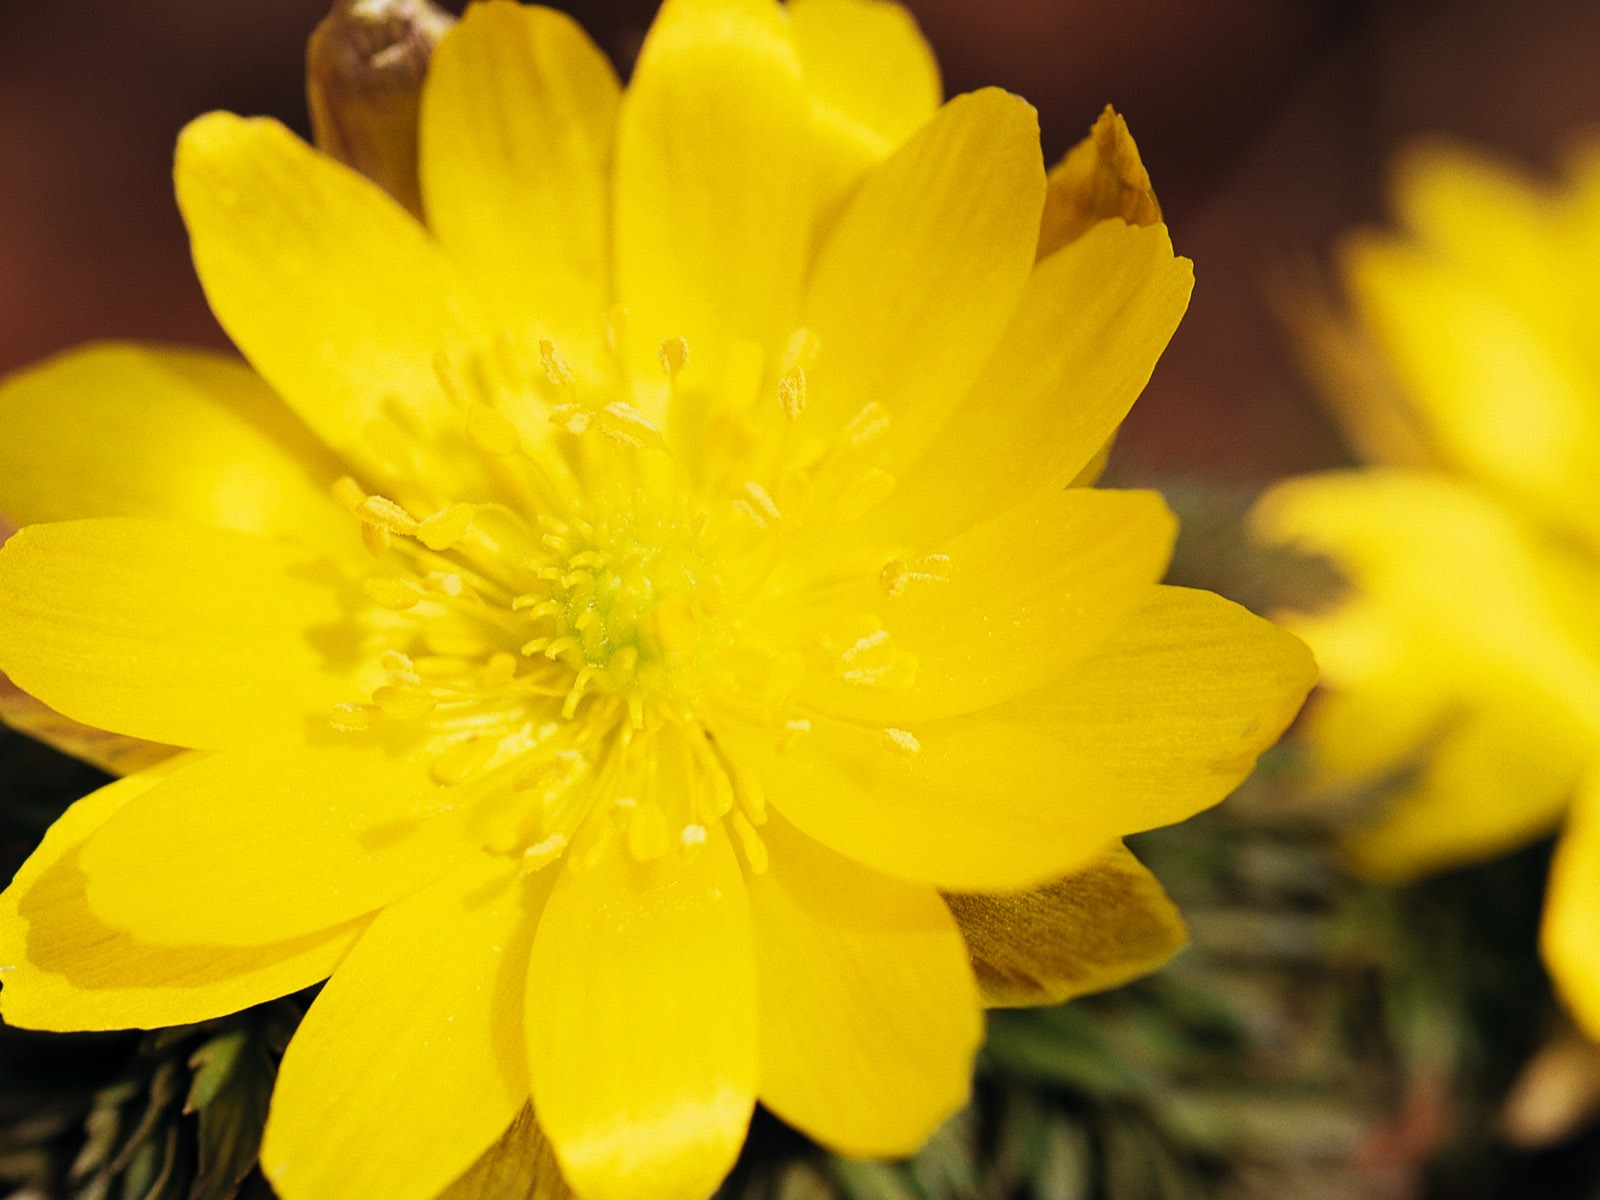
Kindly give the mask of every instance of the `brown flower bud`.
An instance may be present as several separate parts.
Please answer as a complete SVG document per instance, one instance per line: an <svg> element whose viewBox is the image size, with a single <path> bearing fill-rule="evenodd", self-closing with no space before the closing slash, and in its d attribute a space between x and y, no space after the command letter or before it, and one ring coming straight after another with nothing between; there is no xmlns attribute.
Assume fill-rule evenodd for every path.
<svg viewBox="0 0 1600 1200"><path fill-rule="evenodd" d="M418 173L418 116L421 90L434 47L455 19L428 0L335 0L332 10L310 36L307 54L307 89L313 133L318 148L367 175L415 214L422 215Z"/></svg>

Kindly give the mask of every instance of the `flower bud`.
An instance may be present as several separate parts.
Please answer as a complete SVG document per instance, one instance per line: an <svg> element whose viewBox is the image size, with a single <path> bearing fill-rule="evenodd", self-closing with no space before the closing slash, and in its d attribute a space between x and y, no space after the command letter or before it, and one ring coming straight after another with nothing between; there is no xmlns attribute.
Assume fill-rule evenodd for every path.
<svg viewBox="0 0 1600 1200"><path fill-rule="evenodd" d="M313 30L307 50L307 87L312 128L317 147L378 183L414 214L421 216L417 134L420 94L434 47L455 19L428 0L335 0L331 13Z"/></svg>

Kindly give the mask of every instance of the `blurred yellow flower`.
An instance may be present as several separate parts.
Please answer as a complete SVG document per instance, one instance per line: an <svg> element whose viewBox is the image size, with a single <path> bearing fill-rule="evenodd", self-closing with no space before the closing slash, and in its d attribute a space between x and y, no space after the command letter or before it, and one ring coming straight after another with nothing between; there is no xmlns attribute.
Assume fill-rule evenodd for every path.
<svg viewBox="0 0 1600 1200"><path fill-rule="evenodd" d="M60 1030L164 1025L221 1014L329 978L285 1056L263 1148L264 1169L286 1200L425 1200L450 1183L531 1103L571 1187L588 1199L704 1197L735 1161L755 1099L835 1149L870 1156L906 1154L965 1099L984 1004L1053 1001L1149 970L1182 943L1181 923L1118 839L1215 803L1284 727L1312 681L1303 645L1214 595L1159 586L1175 530L1157 495L1082 487L1187 306L1191 265L1174 256L1125 127L1108 113L1068 174L1046 179L1032 109L994 89L943 104L931 57L902 9L866 0L667 0L624 94L605 59L565 16L501 1L476 5L438 47L420 109L421 225L379 188L268 122L213 113L188 127L177 150L177 191L209 302L253 369L207 354L120 345L80 351L11 380L0 393L0 508L28 524L0 550L0 670L64 716L182 751L77 803L0 898L0 1009L12 1024Z"/></svg>
<svg viewBox="0 0 1600 1200"><path fill-rule="evenodd" d="M1548 898L1543 949L1561 990L1590 1031L1600 1036L1600 363L1592 316L1600 299L1600 158L1580 157L1566 188L1549 188L1470 150L1418 147L1400 162L1394 193L1403 231L1360 235L1346 246L1342 263L1357 322L1312 326L1312 350L1354 445L1375 467L1290 480L1266 495L1256 515L1263 535L1332 557L1351 585L1340 602L1288 621L1316 649L1327 690L1309 711L1306 730L1317 780L1332 789L1388 782L1386 810L1350 845L1355 865L1371 875L1398 880L1506 851L1566 823Z"/></svg>

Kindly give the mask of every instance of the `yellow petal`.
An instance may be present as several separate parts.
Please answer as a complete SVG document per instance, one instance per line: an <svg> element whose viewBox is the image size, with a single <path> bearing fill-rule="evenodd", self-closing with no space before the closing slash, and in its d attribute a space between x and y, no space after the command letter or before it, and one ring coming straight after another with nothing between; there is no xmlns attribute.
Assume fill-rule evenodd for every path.
<svg viewBox="0 0 1600 1200"><path fill-rule="evenodd" d="M537 913L528 913L517 863L478 854L436 884L385 909L370 925L309 1010L288 1048L275 1087L261 1152L262 1168L283 1200L431 1200L498 1138L524 1106L528 1095L522 1026L527 957Z"/></svg>
<svg viewBox="0 0 1600 1200"><path fill-rule="evenodd" d="M891 0L789 0L790 25L804 71L816 137L818 211L826 221L868 170L905 142L940 106L942 90L937 62L910 11Z"/></svg>
<svg viewBox="0 0 1600 1200"><path fill-rule="evenodd" d="M217 528L138 519L105 519L32 526L9 539L0 551L0 667L22 688L75 720L148 740L205 749L300 733L309 715L324 713L337 701L350 699L347 663L340 654L346 621L328 562L288 543Z"/></svg>
<svg viewBox="0 0 1600 1200"><path fill-rule="evenodd" d="M436 490L467 499L484 486L466 441L463 419L438 381L439 356L464 356L483 340L456 271L419 224L375 184L309 147L275 121L214 113L191 122L179 140L176 170L178 200L190 235L195 265L214 313L254 368L326 442L382 482L425 475Z"/></svg>
<svg viewBox="0 0 1600 1200"><path fill-rule="evenodd" d="M1591 774L1574 804L1552 862L1540 941L1542 955L1561 998L1580 1026L1592 1038L1600 1040L1600 962L1594 950L1600 943L1600 776Z"/></svg>
<svg viewBox="0 0 1600 1200"><path fill-rule="evenodd" d="M798 59L781 8L770 0L666 0L655 19L623 102L618 135L616 194L616 265L619 296L637 347L652 358L664 338L686 337L696 363L719 363L730 340L747 337L764 346L776 345L793 324L810 224L812 176L810 117Z"/></svg>
<svg viewBox="0 0 1600 1200"><path fill-rule="evenodd" d="M1113 217L1136 227L1160 223L1162 216L1149 177L1123 117L1108 105L1083 141L1077 144L1049 173L1047 198L1040 228L1037 253L1041 259L1084 234L1097 223Z"/></svg>
<svg viewBox="0 0 1600 1200"><path fill-rule="evenodd" d="M897 475L934 432L973 382L1009 319L1030 271L1044 187L1036 112L1022 100L994 88L953 99L906 144L865 178L823 247L806 296L804 324L816 334L817 354L808 375L807 406L795 424L796 441L834 437L871 402L887 413L889 425L875 454L877 466Z"/></svg>
<svg viewBox="0 0 1600 1200"><path fill-rule="evenodd" d="M552 337L571 358L579 335L598 342L601 318L610 302L609 227L610 162L620 87L608 60L571 18L552 9L506 3L473 4L436 50L429 71L422 111L422 178L428 223L442 245L490 299L500 322L523 327L529 338Z"/></svg>
<svg viewBox="0 0 1600 1200"><path fill-rule="evenodd" d="M0 722L11 728L60 751L89 763L112 775L127 775L153 766L175 753L174 747L116 734L77 722L63 716L20 689L0 673Z"/></svg>
<svg viewBox="0 0 1600 1200"><path fill-rule="evenodd" d="M129 344L105 344L67 353L9 378L0 389L0 510L20 524L102 517L146 517L179 519L289 538L332 554L360 551L354 523L343 517L326 489L343 469L252 371L234 359L208 352Z"/></svg>
<svg viewBox="0 0 1600 1200"><path fill-rule="evenodd" d="M1038 686L1092 653L1144 603L1167 565L1176 523L1156 493L1053 488L949 540L923 547L944 556L937 577L886 589L877 564L851 585L837 587L798 618L809 631L822 630L822 648L802 696L827 712L870 720L922 720L977 710ZM833 620L876 613L887 636L882 647L861 643L874 637L846 621L835 635ZM891 652L910 658L901 672L878 678L876 654Z"/></svg>
<svg viewBox="0 0 1600 1200"><path fill-rule="evenodd" d="M276 745L227 751L188 764L118 814L85 845L82 858L91 906L99 918L155 943L253 946L321 930L373 910L439 877L471 849L451 808L455 793L431 781L425 755L401 753L351 733L325 745Z"/></svg>
<svg viewBox="0 0 1600 1200"><path fill-rule="evenodd" d="M614 844L588 869L569 864L556 885L537 930L530 971L527 1020L534 1108L573 1189L587 1200L702 1200L715 1189L738 1155L753 1104L756 1082L756 999L749 907L739 865L719 826L699 848L673 849L667 860L639 864Z"/></svg>
<svg viewBox="0 0 1600 1200"><path fill-rule="evenodd" d="M1193 264L1173 255L1164 225L1139 228L1108 220L1039 264L1030 278L1014 317L976 384L888 502L871 528L907 535L943 537L1050 486L1062 486L1075 478L1106 446L1144 386L1187 307L1193 283Z"/></svg>
<svg viewBox="0 0 1600 1200"><path fill-rule="evenodd" d="M978 1000L961 935L933 888L892 880L835 855L774 817L760 832L770 851L769 870L749 881L757 960L760 1024L760 1096L770 1109L834 1151L864 1157L904 1156L914 1152L934 1129L964 1103L970 1086L973 1056L983 1035Z"/></svg>
<svg viewBox="0 0 1600 1200"><path fill-rule="evenodd" d="M1441 459L1534 508L1542 517L1591 537L1600 537L1600 408L1595 405L1586 366L1577 349L1549 337L1464 268L1399 242L1370 239L1349 246L1345 264L1349 286L1439 451Z"/></svg>
<svg viewBox="0 0 1600 1200"><path fill-rule="evenodd" d="M1158 968L1187 943L1187 932L1180 915L1156 879L1120 844L1087 869L1036 889L1012 895L953 894L945 897L967 943L985 1003L994 1008L1057 1004L1087 993L1114 988Z"/></svg>
<svg viewBox="0 0 1600 1200"><path fill-rule="evenodd" d="M1559 340L1580 351L1587 347L1589 326L1583 315L1584 299L1577 284L1585 271L1572 256L1555 193L1542 189L1511 164L1488 156L1482 150L1453 147L1441 142L1424 142L1409 147L1396 162L1391 193L1396 214L1420 240L1439 255L1465 270L1528 320L1546 339Z"/></svg>
<svg viewBox="0 0 1600 1200"><path fill-rule="evenodd" d="M290 941L241 949L212 945L164 947L147 944L104 924L88 908L79 860L82 845L113 815L158 784L177 762L115 782L78 801L55 823L0 897L0 1013L8 1024L22 1028L67 1031L150 1028L191 1023L233 1012L313 984L331 974L365 924L359 920Z"/></svg>
<svg viewBox="0 0 1600 1200"><path fill-rule="evenodd" d="M771 804L804 832L849 857L881 870L955 891L1013 891L1042 884L1088 866L1119 836L1180 820L1219 800L1247 774L1260 752L1278 738L1310 687L1315 673L1305 648L1289 635L1213 594L1154 587L1145 606L1095 655L1036 691L977 713L889 729L812 717L807 731L783 739L732 724L717 731L738 763L759 779Z"/></svg>
<svg viewBox="0 0 1600 1200"><path fill-rule="evenodd" d="M1394 879L1497 852L1534 836L1552 823L1600 729L1600 663L1590 615L1596 581L1593 573L1539 540L1482 492L1442 477L1385 470L1306 477L1281 485L1264 497L1253 519L1265 538L1331 557L1352 588L1332 609L1288 620L1319 655L1328 692L1311 710L1305 732L1317 787L1370 786L1385 776L1427 767L1394 796L1394 810L1355 845L1360 866L1367 871Z"/></svg>

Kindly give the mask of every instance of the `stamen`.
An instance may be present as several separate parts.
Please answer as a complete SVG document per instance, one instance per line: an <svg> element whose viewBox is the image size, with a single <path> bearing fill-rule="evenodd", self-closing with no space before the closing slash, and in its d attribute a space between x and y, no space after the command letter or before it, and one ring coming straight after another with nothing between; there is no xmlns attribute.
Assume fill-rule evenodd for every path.
<svg viewBox="0 0 1600 1200"><path fill-rule="evenodd" d="M879 578L881 586L888 595L896 597L902 595L909 583L938 582L949 582L950 557L945 554L929 554L912 561L897 557L890 559L881 570Z"/></svg>
<svg viewBox="0 0 1600 1200"><path fill-rule="evenodd" d="M794 718L784 722L783 731L780 735L776 747L778 754L786 754L793 750L802 738L811 732L812 726L810 720L805 718Z"/></svg>
<svg viewBox="0 0 1600 1200"><path fill-rule="evenodd" d="M787 343L781 359L782 371L798 368L803 371L809 369L815 361L820 349L820 339L814 330L801 326L793 331Z"/></svg>
<svg viewBox="0 0 1600 1200"><path fill-rule="evenodd" d="M392 533L408 536L415 535L419 524L401 505L380 495L368 495L358 506L357 513L365 520Z"/></svg>
<svg viewBox="0 0 1600 1200"><path fill-rule="evenodd" d="M678 336L664 339L659 346L659 359L666 374L675 380L688 364L690 360L689 346L685 338Z"/></svg>
<svg viewBox="0 0 1600 1200"><path fill-rule="evenodd" d="M683 827L680 833L679 840L681 846L686 850L694 850L705 845L708 840L708 832L705 826L697 823L690 823Z"/></svg>
<svg viewBox="0 0 1600 1200"><path fill-rule="evenodd" d="M533 873L554 862L565 852L568 844L566 838L560 834L552 834L535 844L526 848L523 853L522 868L525 873Z"/></svg>
<svg viewBox="0 0 1600 1200"><path fill-rule="evenodd" d="M878 401L868 401L851 419L842 430L841 436L851 449L858 449L881 436L888 430L891 420L889 411Z"/></svg>
<svg viewBox="0 0 1600 1200"><path fill-rule="evenodd" d="M921 751L921 743L913 733L907 730L898 728L885 728L883 732L886 740L892 750L905 757L913 757Z"/></svg>
<svg viewBox="0 0 1600 1200"><path fill-rule="evenodd" d="M423 599L423 591L408 580L390 577L373 577L362 582L362 590L373 602L386 609L398 612L410 611Z"/></svg>
<svg viewBox="0 0 1600 1200"><path fill-rule="evenodd" d="M377 688L372 695L373 701L385 715L403 720L415 720L426 716L435 709L437 702L434 696L425 691L390 684Z"/></svg>
<svg viewBox="0 0 1600 1200"><path fill-rule="evenodd" d="M467 534L475 515L475 506L468 504L455 504L437 512L420 522L417 528L419 539L431 550L440 552L450 549Z"/></svg>
<svg viewBox="0 0 1600 1200"><path fill-rule="evenodd" d="M797 419L805 409L807 395L807 382L805 373L803 368L797 366L787 369L777 380L777 393L780 406L787 417L791 420Z"/></svg>
<svg viewBox="0 0 1600 1200"><path fill-rule="evenodd" d="M576 383L577 377L570 364L551 340L546 338L540 340L539 345L541 364L547 378L551 384L559 388L569 387Z"/></svg>
<svg viewBox="0 0 1600 1200"><path fill-rule="evenodd" d="M380 712L374 705L349 703L338 703L333 706L333 710L329 717L330 725L339 732L359 732L373 727L380 718Z"/></svg>

